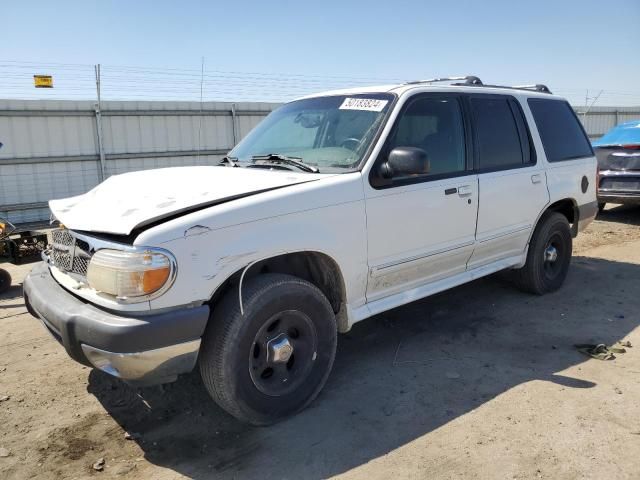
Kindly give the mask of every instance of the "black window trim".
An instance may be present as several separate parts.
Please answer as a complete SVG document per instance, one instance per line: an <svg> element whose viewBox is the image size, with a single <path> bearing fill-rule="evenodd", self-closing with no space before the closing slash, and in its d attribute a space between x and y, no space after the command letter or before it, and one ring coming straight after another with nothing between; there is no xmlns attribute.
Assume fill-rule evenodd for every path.
<svg viewBox="0 0 640 480"><path fill-rule="evenodd" d="M372 187L377 190L404 186L466 176L474 174L473 163L474 151L470 118L465 99L467 94L460 92L420 92L414 94L404 103L395 119L384 143L369 172L369 182ZM400 119L407 109L415 102L425 98L438 98L455 99L459 106L462 120L465 149L465 167L464 171L431 175L426 175L413 178L393 179L382 178L378 173L382 164L388 157L390 140L398 129Z"/></svg>
<svg viewBox="0 0 640 480"><path fill-rule="evenodd" d="M499 94L490 94L472 93L467 95L466 99L468 104L469 113L472 123L474 154L473 160L475 173L481 174L511 170L516 170L524 168L529 168L537 165L537 157L530 130L521 104L513 95ZM476 121L471 104L472 98L483 98L506 99L509 106L515 123L519 138L521 151L523 160L529 159L529 161L515 164L496 167L480 168L480 163L477 130L475 127Z"/></svg>
<svg viewBox="0 0 640 480"><path fill-rule="evenodd" d="M575 111L568 101L561 99L530 97L526 101L536 126L545 154L546 159L549 164L554 164L562 162L588 158L594 157L595 155L592 144L582 123L579 119ZM531 102L535 102L546 101L559 102L564 104L569 107L569 109L585 138L591 153L590 155L581 155L573 156L552 161L547 153L547 149L545 145L532 108L531 107Z"/></svg>

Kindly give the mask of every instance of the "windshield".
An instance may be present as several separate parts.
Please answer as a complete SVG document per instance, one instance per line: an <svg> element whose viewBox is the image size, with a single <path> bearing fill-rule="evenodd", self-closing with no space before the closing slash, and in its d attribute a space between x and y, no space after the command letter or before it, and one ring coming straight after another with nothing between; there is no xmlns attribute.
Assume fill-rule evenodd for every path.
<svg viewBox="0 0 640 480"><path fill-rule="evenodd" d="M321 173L338 173L352 170L357 168L381 126L394 98L391 94L379 94L342 95L304 99L286 104L271 113L230 152L228 156L238 160L243 167L242 162L254 163L256 156L279 155L297 159L304 163L318 168ZM286 168L293 167L282 164Z"/></svg>
<svg viewBox="0 0 640 480"><path fill-rule="evenodd" d="M622 124L615 127L602 137L596 141L593 142L593 146L606 146L632 144L640 144L640 122L630 122L628 123Z"/></svg>

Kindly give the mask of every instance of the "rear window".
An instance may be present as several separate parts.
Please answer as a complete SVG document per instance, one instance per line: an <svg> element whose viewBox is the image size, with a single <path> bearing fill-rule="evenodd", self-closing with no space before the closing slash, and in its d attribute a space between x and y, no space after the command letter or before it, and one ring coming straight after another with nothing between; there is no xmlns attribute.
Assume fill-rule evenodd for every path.
<svg viewBox="0 0 640 480"><path fill-rule="evenodd" d="M530 98L528 102L541 138L548 161L553 162L593 156L593 152L589 141L571 106L566 102L556 100L538 99Z"/></svg>

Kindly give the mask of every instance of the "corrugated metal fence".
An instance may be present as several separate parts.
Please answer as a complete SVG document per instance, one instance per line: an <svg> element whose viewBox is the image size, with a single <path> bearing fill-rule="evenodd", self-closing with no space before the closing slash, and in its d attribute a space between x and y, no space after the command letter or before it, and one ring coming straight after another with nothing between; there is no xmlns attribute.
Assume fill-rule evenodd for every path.
<svg viewBox="0 0 640 480"><path fill-rule="evenodd" d="M39 222L48 219L49 213L46 203L50 199L66 197L84 193L111 175L130 171L172 166L212 164L223 156L266 115L278 104L270 103L126 102L102 102L99 123L96 103L89 101L38 101L0 100L0 142L4 144L0 151L0 215L13 223ZM97 126L100 122L102 126L102 156Z"/></svg>
<svg viewBox="0 0 640 480"><path fill-rule="evenodd" d="M15 223L39 222L49 218L46 201L84 193L111 175L130 171L173 166L213 164L225 154L265 116L279 104L272 103L124 102L103 102L99 114L93 101L54 101L0 100L0 142L4 144L0 151L0 215ZM597 138L618 123L640 118L640 107L593 107L584 115L584 108L577 107L577 112L591 138ZM100 142L97 124L102 124Z"/></svg>
<svg viewBox="0 0 640 480"><path fill-rule="evenodd" d="M588 110L583 107L574 107L575 110L583 124L590 138L595 139L600 137L613 127L621 123L633 120L640 120L640 107L604 107L593 107L589 109L585 116L584 111Z"/></svg>

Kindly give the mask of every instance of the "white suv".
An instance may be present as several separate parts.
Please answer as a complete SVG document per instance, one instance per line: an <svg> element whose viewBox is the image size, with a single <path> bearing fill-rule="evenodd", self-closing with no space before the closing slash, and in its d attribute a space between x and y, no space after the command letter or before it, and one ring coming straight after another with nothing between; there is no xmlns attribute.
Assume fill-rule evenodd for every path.
<svg viewBox="0 0 640 480"><path fill-rule="evenodd" d="M269 424L304 408L322 389L334 361L338 332L347 332L354 322L500 270L511 269L517 286L535 294L551 293L563 284L572 255L572 238L596 216L596 160L588 140L570 105L541 85L512 88L484 85L474 76L411 83L331 92L302 98L279 107L230 152L220 166L170 168L116 175L84 195L50 202L52 213L65 227L53 232L51 248L23 284L27 307L64 346L72 358L135 384L168 382L198 365L205 385L219 405L237 418L255 424Z"/></svg>

